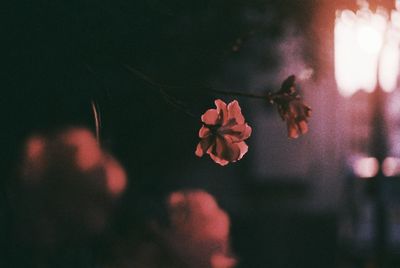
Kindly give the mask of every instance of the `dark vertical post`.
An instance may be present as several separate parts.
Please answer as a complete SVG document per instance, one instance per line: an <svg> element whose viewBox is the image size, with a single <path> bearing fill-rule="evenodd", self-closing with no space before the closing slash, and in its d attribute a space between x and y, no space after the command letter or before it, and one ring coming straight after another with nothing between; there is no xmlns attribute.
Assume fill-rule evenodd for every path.
<svg viewBox="0 0 400 268"><path fill-rule="evenodd" d="M387 154L387 136L384 112L384 101L385 94L378 85L373 94L370 95L372 108L372 129L371 152L377 159L379 163L379 170L376 176L371 179L372 196L375 206L375 244L374 242L377 266L378 267L383 267L385 258L387 242L387 225L385 207L383 188L384 179L385 177L382 170L382 164Z"/></svg>

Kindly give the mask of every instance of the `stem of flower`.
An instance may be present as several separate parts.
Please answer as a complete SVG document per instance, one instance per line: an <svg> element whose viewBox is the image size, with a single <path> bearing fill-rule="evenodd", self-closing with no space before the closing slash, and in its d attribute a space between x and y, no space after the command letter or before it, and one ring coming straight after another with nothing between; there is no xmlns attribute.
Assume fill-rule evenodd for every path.
<svg viewBox="0 0 400 268"><path fill-rule="evenodd" d="M249 93L242 92L236 91L230 91L218 90L210 88L205 88L210 92L212 92L217 94L233 96L248 97L248 98L259 99L270 101L271 99L271 94L261 95Z"/></svg>
<svg viewBox="0 0 400 268"><path fill-rule="evenodd" d="M231 91L219 90L209 87L205 86L202 86L194 88L199 91L205 91L223 95L244 97L256 99L261 99L270 102L273 100L273 94L269 93L262 95L255 94L236 91ZM181 90L186 89L186 87L180 86L166 85L156 82L150 78L146 75L134 68L130 66L125 64L124 66L127 70L145 81L149 84L154 87L156 87L163 91L164 95L166 93L165 90Z"/></svg>

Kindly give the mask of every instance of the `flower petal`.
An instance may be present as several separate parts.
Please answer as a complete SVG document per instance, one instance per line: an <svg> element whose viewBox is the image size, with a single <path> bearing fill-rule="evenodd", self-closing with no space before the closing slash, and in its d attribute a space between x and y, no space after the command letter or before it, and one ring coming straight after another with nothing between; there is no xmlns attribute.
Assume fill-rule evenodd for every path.
<svg viewBox="0 0 400 268"><path fill-rule="evenodd" d="M287 120L287 126L288 136L289 138L293 138L294 139L299 137L299 132L297 124L292 120Z"/></svg>
<svg viewBox="0 0 400 268"><path fill-rule="evenodd" d="M201 139L196 148L195 154L199 157L202 157L212 146L215 142L212 136L209 137Z"/></svg>
<svg viewBox="0 0 400 268"><path fill-rule="evenodd" d="M204 155L204 151L203 150L200 142L199 142L196 148L195 153L196 156L201 157Z"/></svg>
<svg viewBox="0 0 400 268"><path fill-rule="evenodd" d="M300 117L305 118L310 117L311 113L311 108L303 103L301 100L297 99L293 100L294 101L289 102L289 113L293 115L295 117Z"/></svg>
<svg viewBox="0 0 400 268"><path fill-rule="evenodd" d="M245 125L245 129L243 133L243 140L247 139L251 136L252 132L252 128L246 123Z"/></svg>
<svg viewBox="0 0 400 268"><path fill-rule="evenodd" d="M207 151L207 155L208 153L210 157L215 163L221 164L219 165L224 166L228 164L229 162L228 160L224 159L221 155L217 155L216 150L217 145L217 141L215 139L215 142L211 145Z"/></svg>
<svg viewBox="0 0 400 268"><path fill-rule="evenodd" d="M219 119L219 111L216 109L209 109L201 116L201 120L204 124L211 125L215 125L218 123Z"/></svg>
<svg viewBox="0 0 400 268"><path fill-rule="evenodd" d="M298 128L301 134L304 134L308 132L308 125L306 121L307 120L301 120L301 121L297 123Z"/></svg>
<svg viewBox="0 0 400 268"><path fill-rule="evenodd" d="M211 135L211 133L210 129L204 126L202 126L199 131L199 134L198 134L200 138L205 138Z"/></svg>
<svg viewBox="0 0 400 268"><path fill-rule="evenodd" d="M222 124L222 125L227 123L228 119L228 111L226 103L220 99L218 99L214 101L214 102L217 108L219 119L219 123Z"/></svg>
<svg viewBox="0 0 400 268"><path fill-rule="evenodd" d="M240 154L240 150L238 146L234 143L230 142L227 140L221 137L217 137L216 142L216 150L217 154L221 156L225 159L230 162L236 161L239 158Z"/></svg>
<svg viewBox="0 0 400 268"><path fill-rule="evenodd" d="M229 164L229 161L223 159L211 153L209 153L210 156L213 161L218 164L222 166L226 166L225 165Z"/></svg>
<svg viewBox="0 0 400 268"><path fill-rule="evenodd" d="M252 130L250 126L246 123L247 124L235 125L229 128L224 128L222 127L218 132L219 134L224 136L227 139L233 142L237 142L245 140L249 138L251 134Z"/></svg>
<svg viewBox="0 0 400 268"><path fill-rule="evenodd" d="M228 149L225 151L226 155L222 155L223 158L229 162L235 162L242 159L242 158L248 151L248 145L244 142L234 142L232 143L228 141L224 142L227 144Z"/></svg>
<svg viewBox="0 0 400 268"><path fill-rule="evenodd" d="M240 156L240 150L239 146L235 143L233 143L223 138L224 137L217 136L216 140L215 141L215 146L213 146L212 150L208 151L209 153L219 158L220 159L225 160L229 162L235 162Z"/></svg>
<svg viewBox="0 0 400 268"><path fill-rule="evenodd" d="M236 123L239 124L244 124L245 120L241 112L241 109L237 100L235 100L230 103L229 103L227 107L228 113L228 121L232 119L235 119Z"/></svg>
<svg viewBox="0 0 400 268"><path fill-rule="evenodd" d="M239 147L240 153L239 158L237 160L243 159L242 158L248 151L248 145L244 142L240 142L235 144Z"/></svg>

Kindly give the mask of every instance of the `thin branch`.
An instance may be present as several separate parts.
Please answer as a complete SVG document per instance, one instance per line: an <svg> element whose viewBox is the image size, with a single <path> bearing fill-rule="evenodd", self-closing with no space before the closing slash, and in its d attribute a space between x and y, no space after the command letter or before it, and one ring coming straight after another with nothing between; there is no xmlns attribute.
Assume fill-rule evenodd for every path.
<svg viewBox="0 0 400 268"><path fill-rule="evenodd" d="M272 100L272 94L269 93L264 95L261 95L236 91L219 90L211 87L205 86L196 87L190 86L200 92L201 91L205 91L222 95L235 96L245 97L249 98L266 100L268 102ZM164 89L171 90L183 90L188 87L169 85L161 84L155 81L140 71L134 68L129 65L125 64L124 67L129 71L143 80L152 86L160 89L163 94L167 94Z"/></svg>
<svg viewBox="0 0 400 268"><path fill-rule="evenodd" d="M143 73L136 69L130 66L125 64L126 65L123 65L126 69L146 82L151 86L154 88L158 89L160 93L163 97L167 103L168 103L174 107L182 111L186 114L191 117L197 117L190 111L189 111L185 104L181 101L167 92L165 89L183 89L183 87L175 86L163 85L159 83L156 82Z"/></svg>
<svg viewBox="0 0 400 268"><path fill-rule="evenodd" d="M234 91L217 90L215 89L209 88L205 88L211 92L223 95L235 96L246 97L256 99L268 100L268 95L260 95L249 93Z"/></svg>

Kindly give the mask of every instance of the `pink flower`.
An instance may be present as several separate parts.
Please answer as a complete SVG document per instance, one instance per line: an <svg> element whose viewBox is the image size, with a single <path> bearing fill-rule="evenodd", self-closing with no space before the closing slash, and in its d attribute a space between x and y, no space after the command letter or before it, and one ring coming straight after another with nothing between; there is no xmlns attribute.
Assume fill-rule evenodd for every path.
<svg viewBox="0 0 400 268"><path fill-rule="evenodd" d="M197 156L202 157L205 153L209 154L213 161L223 166L241 159L248 150L248 145L244 142L251 134L252 129L245 121L240 108L239 103L235 100L228 104L219 99L215 100L216 109L209 109L202 115L201 120L203 124L199 131L200 142L197 146L195 153Z"/></svg>

